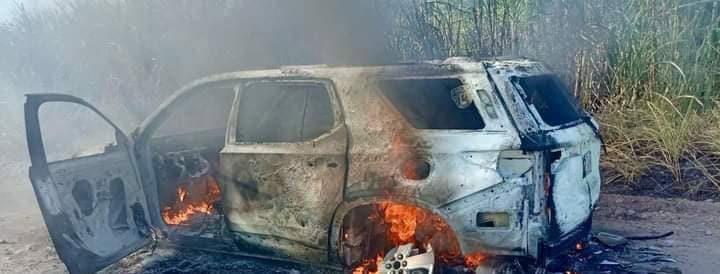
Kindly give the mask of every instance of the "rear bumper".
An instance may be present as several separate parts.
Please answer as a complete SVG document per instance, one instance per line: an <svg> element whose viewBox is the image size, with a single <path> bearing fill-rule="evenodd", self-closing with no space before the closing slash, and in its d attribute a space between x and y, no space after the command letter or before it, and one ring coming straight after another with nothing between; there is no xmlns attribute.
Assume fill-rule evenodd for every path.
<svg viewBox="0 0 720 274"><path fill-rule="evenodd" d="M584 221L571 231L553 239L549 238L550 226L545 223L543 214L533 214L531 199L534 198L520 187L511 183L503 183L485 191L466 197L468 202L452 203L458 205L466 205L463 209L445 216L456 233L463 253L468 254L476 252L499 256L515 256L528 257L543 262L550 257L558 256L573 250L574 246L578 241L586 239L590 232L592 222L591 215ZM506 228L487 228L478 226L478 212L504 212L510 215L510 225ZM441 211L445 211L453 205L440 208Z"/></svg>

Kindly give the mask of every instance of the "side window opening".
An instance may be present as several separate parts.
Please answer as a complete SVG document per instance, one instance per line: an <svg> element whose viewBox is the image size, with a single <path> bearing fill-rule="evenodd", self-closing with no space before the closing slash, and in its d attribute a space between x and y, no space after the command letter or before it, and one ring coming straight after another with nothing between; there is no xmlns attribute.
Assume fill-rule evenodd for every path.
<svg viewBox="0 0 720 274"><path fill-rule="evenodd" d="M42 105L39 110L39 120L47 159L49 163L67 159L84 157L98 155L117 147L117 142L114 128L100 116L89 108L79 104L71 103L49 102Z"/></svg>
<svg viewBox="0 0 720 274"><path fill-rule="evenodd" d="M162 219L168 225L178 225L184 229L192 230L208 226L213 227L220 218L221 211L217 209L222 197L216 180L219 168L220 151L225 145L227 126L236 91L235 85L220 82L197 87L189 91L170 105L166 117L152 134L150 144L152 152L152 161ZM121 213L118 219L124 218Z"/></svg>
<svg viewBox="0 0 720 274"><path fill-rule="evenodd" d="M448 78L446 79L400 79L384 80L380 82L382 93L412 126L418 129L457 130L476 130L485 128L485 123L474 104L461 108L453 100L452 90L462 86L460 79Z"/></svg>
<svg viewBox="0 0 720 274"><path fill-rule="evenodd" d="M334 124L334 115L329 94L325 85L320 83L292 82L276 83L268 82L251 84L242 90L239 100L236 138L236 142L300 142L312 140L331 130Z"/></svg>
<svg viewBox="0 0 720 274"><path fill-rule="evenodd" d="M232 103L235 93L233 88L229 87L216 87L196 91L177 105L173 107L172 113L159 127L153 134L154 137L176 136L202 132L211 132L215 135L225 136L226 127Z"/></svg>
<svg viewBox="0 0 720 274"><path fill-rule="evenodd" d="M527 104L534 107L544 122L551 126L557 126L579 120L581 118L579 106L564 84L557 76L551 75L539 75L535 76L523 77L516 78L516 83L521 87L525 94L524 99Z"/></svg>

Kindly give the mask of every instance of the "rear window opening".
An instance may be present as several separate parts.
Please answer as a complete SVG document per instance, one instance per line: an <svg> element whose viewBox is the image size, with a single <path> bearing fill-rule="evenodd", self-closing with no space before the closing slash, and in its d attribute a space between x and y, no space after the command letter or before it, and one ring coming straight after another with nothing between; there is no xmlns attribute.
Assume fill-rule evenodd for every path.
<svg viewBox="0 0 720 274"><path fill-rule="evenodd" d="M557 76L551 75L537 75L533 76L515 78L514 82L519 85L524 93L524 99L527 104L533 106L546 124L552 126L557 126L580 120L581 116L578 104L565 85Z"/></svg>
<svg viewBox="0 0 720 274"><path fill-rule="evenodd" d="M417 129L458 130L476 130L485 128L485 123L473 103L461 109L452 99L452 90L461 87L462 83L459 79L451 78L444 79L420 79L384 80L380 82L381 90L385 96L411 125Z"/></svg>

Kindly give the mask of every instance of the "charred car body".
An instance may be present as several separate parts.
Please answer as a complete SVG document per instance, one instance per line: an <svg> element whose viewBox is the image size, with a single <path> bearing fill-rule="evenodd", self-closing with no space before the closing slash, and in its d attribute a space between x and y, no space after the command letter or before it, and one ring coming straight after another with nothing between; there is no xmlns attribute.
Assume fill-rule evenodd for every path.
<svg viewBox="0 0 720 274"><path fill-rule="evenodd" d="M242 250L313 263L356 267L400 244L421 243L436 253L437 260L453 261L450 257L474 254L497 258L513 258L545 267L554 255L568 249L589 233L591 213L600 193L599 161L600 145L596 123L578 107L560 81L538 62L522 59L476 61L456 58L443 61L368 67L303 66L222 74L198 80L180 89L129 136L88 103L79 98L58 94L28 94L25 108L27 137L32 164L29 174L56 251L71 272L94 272L154 241L161 235L182 245L212 246L230 242ZM88 108L112 126L117 142L96 154L57 161L47 161L38 113L39 108L47 102L76 104ZM394 217L414 218L409 236L388 218L390 209L404 211ZM433 223L434 232L418 232L423 223Z"/></svg>

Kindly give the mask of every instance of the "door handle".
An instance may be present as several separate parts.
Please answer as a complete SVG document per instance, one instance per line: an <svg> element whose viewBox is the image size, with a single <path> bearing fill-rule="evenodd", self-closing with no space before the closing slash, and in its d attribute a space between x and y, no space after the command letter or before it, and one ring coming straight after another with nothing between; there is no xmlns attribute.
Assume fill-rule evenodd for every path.
<svg viewBox="0 0 720 274"><path fill-rule="evenodd" d="M328 168L336 168L340 165L339 164L332 160L325 157L319 157L307 162L308 167L316 167L314 166L320 167L324 165Z"/></svg>

